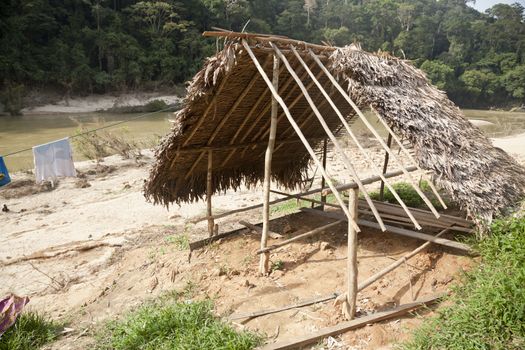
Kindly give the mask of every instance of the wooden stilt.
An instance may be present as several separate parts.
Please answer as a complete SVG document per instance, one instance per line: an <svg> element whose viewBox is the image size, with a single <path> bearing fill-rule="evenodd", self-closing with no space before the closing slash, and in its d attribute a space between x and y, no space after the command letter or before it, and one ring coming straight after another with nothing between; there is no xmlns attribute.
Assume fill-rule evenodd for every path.
<svg viewBox="0 0 525 350"><path fill-rule="evenodd" d="M383 169L382 173L385 174L387 170L389 159L389 153L385 151L385 155ZM384 200L384 186L385 184L383 180L381 180L379 196L379 200L382 201ZM391 145L392 140L392 136L389 132L387 140L387 146L390 147Z"/></svg>
<svg viewBox="0 0 525 350"><path fill-rule="evenodd" d="M327 140L325 137L323 144L323 154L322 163L324 168L326 169L327 151ZM326 185L325 180L322 176L321 184L321 188L324 189ZM321 197L321 201L322 203L326 203L326 195L322 194ZM321 205L321 210L324 210L324 204Z"/></svg>
<svg viewBox="0 0 525 350"><path fill-rule="evenodd" d="M212 194L213 190L212 183L212 152L210 149L208 152L208 157L207 180L207 193L206 197L207 203L208 230L210 237L214 235L214 220L212 214Z"/></svg>
<svg viewBox="0 0 525 350"><path fill-rule="evenodd" d="M357 257L357 234L352 225L348 225L348 253L347 264L348 272L347 291L346 300L343 304L343 312L349 320L355 318L358 282L357 281L358 274ZM353 221L357 221L358 211L357 213L358 205L359 189L354 189L349 191L349 199L348 208L353 217Z"/></svg>
<svg viewBox="0 0 525 350"><path fill-rule="evenodd" d="M266 248L269 231L270 207L269 202L271 178L271 168L272 156L275 144L277 123L278 105L276 98L272 95L271 110L271 120L269 138L268 144L265 157L265 172L263 186L263 225L261 237L261 249ZM274 54L273 71L273 79L272 84L274 89L278 92L279 68L279 58ZM260 274L265 275L269 273L269 253L267 252L261 255L259 269Z"/></svg>

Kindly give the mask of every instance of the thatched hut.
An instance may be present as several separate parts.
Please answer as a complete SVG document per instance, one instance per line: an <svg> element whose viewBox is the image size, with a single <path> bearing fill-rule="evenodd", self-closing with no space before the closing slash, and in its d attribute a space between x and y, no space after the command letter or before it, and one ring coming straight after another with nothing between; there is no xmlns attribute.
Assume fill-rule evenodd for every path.
<svg viewBox="0 0 525 350"><path fill-rule="evenodd" d="M209 236L218 236L211 205L212 194L245 185L263 184L263 219L262 230L249 223L244 225L261 233L260 274L269 273L269 251L348 221L348 286L342 310L347 318L353 318L356 310L357 280L357 233L363 225L468 251L469 246L438 237L449 230L470 231L471 222L438 213L409 171L413 169L431 171L436 181L478 221L487 220L522 197L525 186L525 170L503 151L493 147L489 139L463 117L459 109L440 91L430 84L423 73L407 62L387 55L367 53L354 46L339 48L310 44L285 38L254 34L223 32L204 33L225 38L224 49L206 61L204 67L191 82L184 107L178 112L172 132L164 138L156 152L156 161L145 187L145 196L154 202L166 205L193 201L206 197ZM311 160L316 164L323 177L321 189L293 195L279 192L285 198L303 198L312 193L324 192L325 181L337 200L338 205L308 198L311 202L339 207L344 214L314 210L312 214L330 217L336 221L272 245L268 246L270 206L269 194L271 179L286 189L294 189L305 180ZM370 164L378 176L374 178L360 179L353 163L353 157L342 148L336 135L346 133L366 159L370 157L353 132L350 123L358 117L372 133L385 152L401 166L399 174L404 174L431 211L425 212L407 207L387 179L387 174L374 164ZM354 182L336 187L326 169L327 139L345 165L345 172ZM411 164L404 164L384 141L360 110L369 107L375 111L389 135L406 154ZM371 200L364 185L380 179L392 192L401 206L394 208ZM383 216L402 226L409 224L421 229L421 224L438 227L443 230L435 236L387 225L383 221ZM375 273L366 283L371 283L399 265ZM357 218L364 211L368 217L374 217L377 223ZM414 152L413 157L400 140L407 140ZM344 201L340 193L348 189L348 202ZM433 184L434 195L445 205ZM365 199L359 200L359 190ZM322 161L317 155L322 150Z"/></svg>
<svg viewBox="0 0 525 350"><path fill-rule="evenodd" d="M408 62L388 55L367 53L353 46L339 48L314 45L273 38L273 44L280 48L297 74L304 82L312 99L322 112L324 118L330 129L335 132L341 129L342 123L288 46L292 44L348 121L357 115L310 56L312 51L345 88L353 101L361 108L372 106L399 136L409 141L415 153L415 158L422 169L432 171L435 179L451 196L473 216L487 220L522 197L525 184L525 170L503 151L492 146L491 141L476 127L466 120L459 109L439 90L430 84L423 73ZM271 93L240 40L247 39L253 52L267 74L271 77L273 51L266 36L246 36L223 33L227 39L223 50L206 60L204 66L191 82L183 109L176 114L176 122L171 133L164 138L156 152L157 161L151 171L145 190L146 197L156 203L167 205L198 200L206 196L207 150L213 150L213 193L261 183L264 177L264 160L270 129ZM305 178L311 158L281 110L278 117L275 148L272 161L272 178L280 186L290 189L296 188ZM281 64L279 72L279 92L297 123L315 150L319 150L326 136L308 103L285 67Z"/></svg>

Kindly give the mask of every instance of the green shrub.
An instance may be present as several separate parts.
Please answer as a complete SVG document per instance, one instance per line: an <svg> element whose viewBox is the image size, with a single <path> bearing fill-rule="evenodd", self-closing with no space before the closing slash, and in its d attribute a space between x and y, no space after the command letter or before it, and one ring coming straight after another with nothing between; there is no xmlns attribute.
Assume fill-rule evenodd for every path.
<svg viewBox="0 0 525 350"><path fill-rule="evenodd" d="M454 288L454 294L450 299L451 305L439 310L437 316L425 322L423 326L415 332L413 339L399 347L407 350L420 349L525 349L525 218L511 218L495 221L492 226L492 235L479 243L478 248L482 258L478 267L465 274L462 282Z"/></svg>
<svg viewBox="0 0 525 350"><path fill-rule="evenodd" d="M260 336L245 332L238 333L232 328L215 317L212 312L212 304L209 300L200 302L169 302L163 305L159 302L146 305L128 315L122 320L109 323L98 337L98 349L127 350L139 350L182 349L186 350L195 349L252 349L260 343Z"/></svg>
<svg viewBox="0 0 525 350"><path fill-rule="evenodd" d="M408 207L421 208L427 208L427 207L423 200L413 187L412 185L406 182L398 182L391 185L403 201ZM439 201L434 196L429 183L425 180L419 182L420 189L425 193L434 207L441 208ZM391 191L385 186L383 200L389 203L395 204L399 204ZM379 191L373 191L369 193L371 199L376 200L380 199Z"/></svg>
<svg viewBox="0 0 525 350"><path fill-rule="evenodd" d="M156 99L156 100L149 101L145 106L144 109L145 112L154 112L166 109L168 106L165 101Z"/></svg>
<svg viewBox="0 0 525 350"><path fill-rule="evenodd" d="M47 343L52 341L57 338L58 332L63 326L47 319L45 316L35 312L23 312L12 327L7 330L0 338L0 350L31 350L36 349Z"/></svg>

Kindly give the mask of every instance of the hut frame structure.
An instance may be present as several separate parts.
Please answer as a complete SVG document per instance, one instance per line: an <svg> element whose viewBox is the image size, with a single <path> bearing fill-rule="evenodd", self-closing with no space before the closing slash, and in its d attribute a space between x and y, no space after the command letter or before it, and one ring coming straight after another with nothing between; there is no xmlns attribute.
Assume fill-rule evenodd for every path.
<svg viewBox="0 0 525 350"><path fill-rule="evenodd" d="M259 273L268 275L270 252L287 244L329 229L344 222L348 223L348 253L347 289L342 300L342 311L349 320L356 314L356 293L401 264L397 262L359 285L357 266L357 235L362 225L422 240L439 244L469 252L470 248L464 244L438 237L449 231L472 232L472 221L439 213L414 177L413 171L428 172L414 156L394 129L395 124L385 119L381 112L376 110L380 106L354 101L332 69L327 68L328 57L340 48L302 42L283 37L223 31L204 32L204 36L226 39L224 50L215 58L211 59L190 85L190 97L186 108L179 112L180 123L174 126L175 132L165 140L157 154L158 162L146 187L146 196L169 206L170 202L191 201L205 196L207 205L206 216L195 221L208 221L209 239L204 244L229 233L219 234L217 219L236 213L262 207L262 229L243 221L244 226L261 233ZM281 237L270 231L270 206L293 198L305 200L321 206L315 209L301 208L305 212L330 218L336 221L268 246L268 237ZM241 181L231 180L234 176L262 183L263 203L214 215L212 208L213 194L229 188L237 188ZM302 181L309 161L313 161L322 176L321 188L292 194L271 189L272 180L286 188L293 189ZM360 119L386 154L384 164L374 164L372 157L350 126L354 119ZM428 210L408 208L388 179L402 175L427 206ZM374 172L374 176L361 180L351 156L346 153L338 138L341 134L349 138ZM345 167L345 177L352 180L348 183L336 186L327 170L327 150L332 148ZM372 200L365 185L380 181L394 196L399 205L388 204ZM388 141L383 139L361 110L363 106L372 108L388 135ZM234 67L242 60L243 67L250 67L246 83L241 87L235 85ZM285 165L294 163L286 158L288 150L300 150L298 171L291 175ZM243 159L251 154L252 163L240 170L231 167L235 156ZM436 236L419 232L423 226L438 228L442 231ZM447 207L431 180L430 189L442 207ZM509 160L509 167L517 174L522 175L522 170ZM157 176L163 172L177 175L167 180ZM392 150L392 142L401 150L404 160ZM223 109L219 101L224 98L233 102ZM395 164L396 170L387 172L388 160ZM326 195L334 194L336 204L328 203ZM326 207L339 208L341 213L325 212ZM282 198L270 201L270 193L279 194ZM264 171L250 169L264 162ZM209 120L214 125L206 131L201 131ZM226 133L225 127L231 122L235 129ZM309 198L313 194L321 194L321 201ZM359 218L362 215L373 218L375 222ZM197 88L208 90L206 97ZM343 191L348 191L348 200L344 198ZM257 96L250 96L257 87Z"/></svg>

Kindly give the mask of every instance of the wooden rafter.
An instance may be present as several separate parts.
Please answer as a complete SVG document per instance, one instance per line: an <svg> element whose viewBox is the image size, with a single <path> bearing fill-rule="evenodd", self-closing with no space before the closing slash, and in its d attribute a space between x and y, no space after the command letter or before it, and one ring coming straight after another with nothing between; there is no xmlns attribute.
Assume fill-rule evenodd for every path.
<svg viewBox="0 0 525 350"><path fill-rule="evenodd" d="M344 151L342 147L311 98L311 97L306 88L287 60L277 47L271 44L277 54L287 68L289 72L294 78L301 90L304 97L305 97L314 113L324 129L329 138L334 145L336 150L341 158L346 167L350 172L354 180L358 185L373 212L376 219L383 231L385 230L383 222L363 184L362 184L352 163ZM317 83L317 80L312 81ZM307 71L311 73L308 69Z"/></svg>
<svg viewBox="0 0 525 350"><path fill-rule="evenodd" d="M338 202L349 220L352 220L354 227L357 232L361 232L358 226L352 219L352 217L345 205L341 196L335 187L332 181L326 172L304 135L291 115L289 110L283 99L275 89L264 70L261 66L253 52L245 40L242 40L243 46L247 51L250 57L262 76L273 95L281 107L285 112L289 122L293 125L295 130L311 157L319 168L327 183L332 190Z"/></svg>
<svg viewBox="0 0 525 350"><path fill-rule="evenodd" d="M358 148L360 152L371 167L375 174L379 176L398 202L403 208L408 216L412 221L417 229L421 229L421 227L408 208L397 192L384 176L380 169L377 168L368 152L364 148L361 144L338 108L329 95L311 71L306 67L304 62L293 46L291 48L297 59L309 73L310 77L315 83L322 94L328 102L339 118L339 119L345 128L348 134ZM364 189L360 188L361 191L363 191L368 203L371 204L372 202ZM374 207L372 203L371 208L377 220L375 205ZM380 221L377 222L381 224Z"/></svg>
<svg viewBox="0 0 525 350"><path fill-rule="evenodd" d="M316 62L333 84L356 112L359 117L375 137L384 150L389 153L390 157L400 165L401 169L405 169L405 167L401 160L391 150L385 143L378 133L363 114L357 105L352 100L346 91L341 86L315 54L312 50L309 50L310 55ZM405 175L414 189L423 200L428 207L437 218L439 218L439 213L427 197L422 191L412 176L408 172L404 172Z"/></svg>

